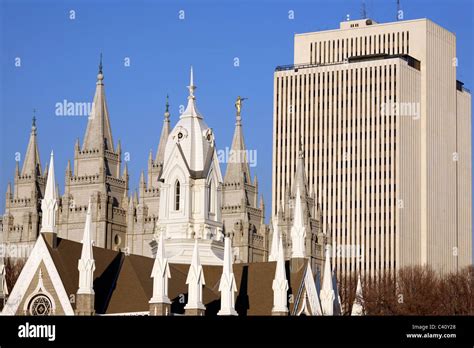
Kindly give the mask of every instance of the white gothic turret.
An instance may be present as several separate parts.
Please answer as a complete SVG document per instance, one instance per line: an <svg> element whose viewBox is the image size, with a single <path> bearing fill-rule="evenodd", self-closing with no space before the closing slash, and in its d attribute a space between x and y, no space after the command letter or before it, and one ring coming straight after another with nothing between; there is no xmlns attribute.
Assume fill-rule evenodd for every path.
<svg viewBox="0 0 474 348"><path fill-rule="evenodd" d="M44 197L41 202L42 218L41 224L42 225L40 233L56 233L56 213L58 206L56 187L54 167L54 156L52 150L51 154L46 186L45 191Z"/></svg>
<svg viewBox="0 0 474 348"><path fill-rule="evenodd" d="M198 245L203 264L222 265L224 250L222 227L222 176L215 146L214 133L206 124L201 113L197 111L193 70L191 70L187 107L181 115L179 120L169 135L164 152L163 163L159 183L160 198L157 229L165 231L167 251L169 256L169 262L173 263L190 264L195 240L198 239Z"/></svg>
<svg viewBox="0 0 474 348"><path fill-rule="evenodd" d="M205 284L205 280L203 270L199 257L199 252L198 241L196 238L193 253L192 260L187 277L186 282L188 286L188 302L184 308L189 314L196 315L201 315L205 309L203 302L203 296L202 289Z"/></svg>
<svg viewBox="0 0 474 348"><path fill-rule="evenodd" d="M302 199L303 195L306 195L306 184L304 174L303 152L301 150L298 158L295 179L295 198L293 220L293 224L291 229L292 251L291 258L305 258L306 256L305 248L306 228L306 208Z"/></svg>
<svg viewBox="0 0 474 348"><path fill-rule="evenodd" d="M272 313L275 314L284 315L288 312L287 299L287 292L289 288L288 281L286 275L284 254L283 243L280 235L279 242L279 248L276 266L275 275L272 285L273 293L273 304Z"/></svg>
<svg viewBox="0 0 474 348"><path fill-rule="evenodd" d="M153 267L151 276L153 279L153 296L150 301L150 303L163 303L170 304L171 302L168 296L168 279L171 278L169 265L167 259L165 256L165 246L164 242L163 233L160 233L159 242L156 256Z"/></svg>
<svg viewBox="0 0 474 348"><path fill-rule="evenodd" d="M235 293L237 290L236 283L233 271L233 255L232 251L231 238L227 235L224 240L224 259L223 270L219 286L219 290L221 294L221 308L217 315L238 315L234 307L235 305Z"/></svg>
<svg viewBox="0 0 474 348"><path fill-rule="evenodd" d="M278 256L279 250L280 236L278 222L278 213L272 220L272 239L269 257L269 261L276 261Z"/></svg>
<svg viewBox="0 0 474 348"><path fill-rule="evenodd" d="M90 200L89 200L83 237L82 242L82 248L81 257L78 262L79 278L79 287L78 294L94 294L93 285L93 277L95 269L95 261L93 257L93 243L91 233L91 204Z"/></svg>
<svg viewBox="0 0 474 348"><path fill-rule="evenodd" d="M324 316L325 315L333 316L334 312L334 307L335 293L333 285L333 281L331 267L331 260L330 262L331 256L330 248L329 244L326 248L326 258L324 267L323 282L322 287L320 292L321 304Z"/></svg>

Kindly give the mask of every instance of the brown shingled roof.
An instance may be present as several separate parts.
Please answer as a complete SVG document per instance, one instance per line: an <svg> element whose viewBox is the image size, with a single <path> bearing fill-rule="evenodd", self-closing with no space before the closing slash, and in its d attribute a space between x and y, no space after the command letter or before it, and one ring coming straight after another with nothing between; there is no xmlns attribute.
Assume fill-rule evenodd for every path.
<svg viewBox="0 0 474 348"><path fill-rule="evenodd" d="M96 267L94 275L95 307L97 314L107 314L149 311L149 301L152 296L153 281L150 276L153 267L154 259L147 257L135 255L127 256L121 252L95 247L93 251ZM261 262L246 264L235 264L233 269L237 285L236 302L235 307L240 316L251 315L270 315L273 304L273 296L272 283L274 277L276 262ZM53 260L68 295L75 294L78 288L79 273L77 265L81 254L82 244L77 242L58 238L57 248L48 247ZM186 281L189 265L181 264L170 264L169 296L172 301L172 313L184 314L184 307L187 301L187 288ZM210 266L204 265L203 270L206 283L203 290L203 301L206 306L206 315L216 315L220 308L220 295L218 288L222 270L222 266ZM302 286L305 267L295 271L290 270L289 262L286 262L286 271L290 287L289 292L295 300ZM291 312L294 303L289 303Z"/></svg>

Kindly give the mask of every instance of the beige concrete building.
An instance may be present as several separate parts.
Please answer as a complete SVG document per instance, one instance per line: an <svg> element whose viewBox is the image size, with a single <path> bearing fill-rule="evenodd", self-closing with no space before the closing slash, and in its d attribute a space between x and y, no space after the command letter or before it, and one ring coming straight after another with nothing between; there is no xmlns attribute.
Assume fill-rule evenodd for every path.
<svg viewBox="0 0 474 348"><path fill-rule="evenodd" d="M428 264L441 271L454 271L472 263L471 130L471 95L456 78L456 36L428 19L423 19L379 24L369 19L342 22L339 29L295 35L294 65L277 67L274 76L274 120L272 212L275 216L296 171L300 141L304 152L304 164L309 186L321 211L323 233L332 232L333 260L339 274L354 271L373 276L380 270L392 270L410 264Z"/></svg>

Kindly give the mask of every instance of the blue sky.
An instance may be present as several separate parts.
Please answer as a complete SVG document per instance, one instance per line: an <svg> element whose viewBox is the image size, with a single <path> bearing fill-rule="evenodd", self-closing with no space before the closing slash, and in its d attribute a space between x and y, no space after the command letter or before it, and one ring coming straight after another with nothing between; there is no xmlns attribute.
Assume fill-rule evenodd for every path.
<svg viewBox="0 0 474 348"><path fill-rule="evenodd" d="M82 143L87 117L59 117L55 115L55 104L64 100L76 102L91 102L94 94L99 53L103 51L105 84L114 140L121 139L123 151L131 154L129 166L131 178L130 186L133 190L138 186L139 172L146 168L149 149L156 151L162 124L165 96L169 92L173 125L177 121L179 105L186 103L189 66L194 66L197 99L199 108L209 126L214 129L218 147L230 146L234 127L234 102L237 95L248 96L243 111L243 122L247 148L257 151L257 167L251 169L253 174L258 174L260 191L265 197L268 218L271 198L272 123L273 73L275 66L289 64L293 62L293 37L295 33L337 28L348 13L352 19L360 18L362 1L145 1L49 1L0 0L0 211L4 212L4 195L7 183L13 179L16 152L25 153L29 135L33 108L37 109L39 144L43 166L49 159L49 152L54 148L57 179L63 194L64 173L68 159L73 159L75 139L79 137ZM474 88L472 63L474 34L473 15L474 1L405 1L401 0L405 19L428 18L457 34L458 77L469 88ZM396 1L365 0L368 16L379 22L393 21L396 16ZM14 67L17 56L21 59L21 67ZM287 18L290 10L294 11L294 20ZM233 66L236 56L240 61L240 67ZM130 60L130 67L123 66L127 56ZM75 20L70 19L70 10L75 11ZM179 18L180 10L184 11L185 20Z"/></svg>

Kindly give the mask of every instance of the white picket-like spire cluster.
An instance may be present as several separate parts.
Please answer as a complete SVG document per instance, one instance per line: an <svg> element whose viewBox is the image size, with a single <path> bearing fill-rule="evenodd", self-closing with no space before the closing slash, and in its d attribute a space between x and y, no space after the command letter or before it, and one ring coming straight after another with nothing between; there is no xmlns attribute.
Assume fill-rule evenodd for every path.
<svg viewBox="0 0 474 348"><path fill-rule="evenodd" d="M41 203L42 217L41 226L41 233L56 233L56 212L58 208L58 202L57 197L55 176L54 165L54 156L53 151L51 153L47 180L44 197Z"/></svg>
<svg viewBox="0 0 474 348"><path fill-rule="evenodd" d="M153 279L153 295L149 303L163 303L170 304L171 302L168 296L168 279L171 278L170 269L168 261L166 257L164 241L163 232L160 234L158 247L152 271L151 276Z"/></svg>
<svg viewBox="0 0 474 348"><path fill-rule="evenodd" d="M196 238L193 253L192 260L187 277L186 282L188 286L188 301L184 309L205 309L203 302L203 289L202 289L205 284L205 280L203 270L199 257L199 252L198 241Z"/></svg>
<svg viewBox="0 0 474 348"><path fill-rule="evenodd" d="M217 315L238 315L235 309L235 293L237 290L235 277L233 271L233 258L231 240L229 236L224 237L224 256L223 271L221 277L219 286L219 290L221 295L221 308Z"/></svg>
<svg viewBox="0 0 474 348"><path fill-rule="evenodd" d="M333 285L332 273L331 266L331 253L330 251L331 249L329 245L326 248L326 253L323 278L323 282L322 287L320 292L320 296L322 309L324 315L328 315L330 316L334 314L334 307L335 293Z"/></svg>
<svg viewBox="0 0 474 348"><path fill-rule="evenodd" d="M278 222L278 215L273 219L272 226L273 232L271 245L269 257L269 261L276 261L278 257L280 238L280 236Z"/></svg>
<svg viewBox="0 0 474 348"><path fill-rule="evenodd" d="M275 276L272 286L273 292L273 305L272 312L288 312L287 299L287 292L289 288L288 281L286 275L284 254L283 243L280 235L279 242L279 247L276 267Z"/></svg>
<svg viewBox="0 0 474 348"><path fill-rule="evenodd" d="M359 316L364 315L363 304L363 297L361 279L359 273L357 284L355 298L352 308L351 315L354 316Z"/></svg>
<svg viewBox="0 0 474 348"><path fill-rule="evenodd" d="M82 243L83 244L82 248L81 257L78 262L79 278L79 285L78 294L94 294L93 285L94 274L95 268L95 261L93 257L93 244L91 232L91 203L89 198L88 208L87 212L83 238Z"/></svg>

